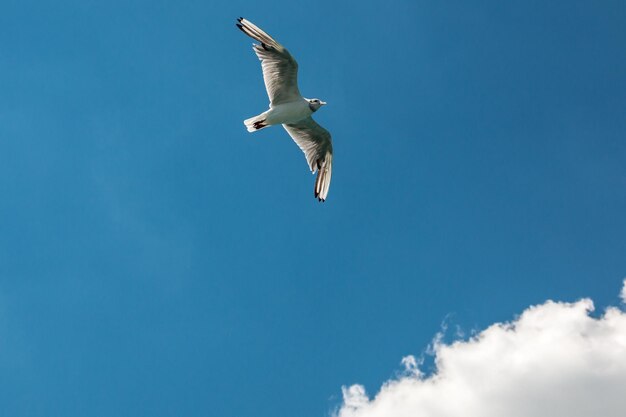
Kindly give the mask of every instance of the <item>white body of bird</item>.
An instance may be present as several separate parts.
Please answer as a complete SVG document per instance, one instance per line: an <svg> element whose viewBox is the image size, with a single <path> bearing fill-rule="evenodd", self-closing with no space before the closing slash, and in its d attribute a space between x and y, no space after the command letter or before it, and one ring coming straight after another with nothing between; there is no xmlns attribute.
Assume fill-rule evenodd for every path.
<svg viewBox="0 0 626 417"><path fill-rule="evenodd" d="M254 132L268 126L284 124L289 124L296 123L312 115L313 112L307 99L302 98L292 102L277 104L279 105L271 105L269 110L257 116L245 120L244 122L249 132ZM256 122L258 126L262 126L259 128L254 128Z"/></svg>

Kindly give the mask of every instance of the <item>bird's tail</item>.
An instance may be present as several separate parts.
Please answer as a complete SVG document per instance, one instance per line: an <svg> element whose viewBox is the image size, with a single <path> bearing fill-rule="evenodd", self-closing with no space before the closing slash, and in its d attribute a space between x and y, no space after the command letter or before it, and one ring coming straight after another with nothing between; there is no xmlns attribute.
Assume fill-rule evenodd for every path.
<svg viewBox="0 0 626 417"><path fill-rule="evenodd" d="M248 119L244 120L244 123L249 133L250 132L254 132L262 129L270 125L266 122L267 111L261 114Z"/></svg>

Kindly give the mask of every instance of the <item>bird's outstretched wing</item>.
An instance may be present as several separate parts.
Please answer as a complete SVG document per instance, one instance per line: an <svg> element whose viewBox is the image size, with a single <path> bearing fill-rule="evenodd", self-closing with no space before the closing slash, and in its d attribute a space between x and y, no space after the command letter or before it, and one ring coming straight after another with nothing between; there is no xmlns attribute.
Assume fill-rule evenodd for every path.
<svg viewBox="0 0 626 417"><path fill-rule="evenodd" d="M304 153L308 164L313 174L317 170L318 174L316 179L314 193L315 197L320 201L325 201L328 194L332 173L332 142L330 133L325 129L314 121L311 117L309 117L293 124L283 124L283 126L292 138Z"/></svg>
<svg viewBox="0 0 626 417"><path fill-rule="evenodd" d="M254 43L253 48L258 57L262 62L262 68L265 85L271 104L275 105L295 100L301 97L297 83L297 76L298 64L286 49L266 33L251 22L243 18L239 18L237 27L247 35L261 43L260 45Z"/></svg>

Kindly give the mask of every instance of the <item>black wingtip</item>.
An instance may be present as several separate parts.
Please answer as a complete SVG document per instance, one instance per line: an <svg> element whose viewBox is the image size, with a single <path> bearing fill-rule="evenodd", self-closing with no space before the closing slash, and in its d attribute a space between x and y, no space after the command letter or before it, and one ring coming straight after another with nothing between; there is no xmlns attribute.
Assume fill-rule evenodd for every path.
<svg viewBox="0 0 626 417"><path fill-rule="evenodd" d="M238 20L238 22L240 22L245 18L242 17L240 17L236 20Z"/></svg>
<svg viewBox="0 0 626 417"><path fill-rule="evenodd" d="M236 24L237 27L243 32L244 30L242 25L240 24Z"/></svg>

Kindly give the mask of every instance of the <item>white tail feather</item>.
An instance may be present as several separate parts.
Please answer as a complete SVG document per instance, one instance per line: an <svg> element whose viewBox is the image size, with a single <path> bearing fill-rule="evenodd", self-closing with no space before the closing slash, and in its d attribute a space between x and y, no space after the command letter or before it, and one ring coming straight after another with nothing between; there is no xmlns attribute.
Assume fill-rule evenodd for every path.
<svg viewBox="0 0 626 417"><path fill-rule="evenodd" d="M264 124L261 122L265 121L267 112L265 112L261 114L245 120L243 122L249 132L254 132L262 129L269 126L268 124Z"/></svg>

